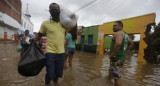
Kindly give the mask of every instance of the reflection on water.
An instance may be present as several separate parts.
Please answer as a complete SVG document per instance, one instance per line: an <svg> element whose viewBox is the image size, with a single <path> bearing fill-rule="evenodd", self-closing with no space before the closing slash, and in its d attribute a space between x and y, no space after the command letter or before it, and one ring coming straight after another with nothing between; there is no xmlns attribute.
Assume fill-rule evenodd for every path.
<svg viewBox="0 0 160 86"><path fill-rule="evenodd" d="M112 82L107 81L108 70L109 66L109 57L108 55L102 56L97 55L93 53L89 53L76 51L76 52L73 59L73 68L69 68L65 70L64 69L64 74L62 79L60 79L58 84L56 85L53 83L49 86L114 86ZM0 69L0 86L46 86L44 85L45 67L42 71L38 76L32 77L24 77L18 74L17 69L17 65L20 58L18 53L15 50L17 44L15 43L10 43L6 42L8 43L0 43ZM122 72L122 80L123 86L160 86L160 65L149 64L145 64L137 62L137 57L133 56L130 56L125 62Z"/></svg>
<svg viewBox="0 0 160 86"><path fill-rule="evenodd" d="M125 61L122 71L122 82L125 83L123 84L127 86L128 84L132 85L141 86L160 86L160 65L148 64L149 63L145 64L142 63L138 62L137 61L137 57L133 56L131 56ZM104 69L109 66L109 64L107 65L106 62L107 64L109 60L108 57L110 56L105 55L107 56L104 56L103 60L102 58L103 65L105 65L103 70L102 69L103 73L101 74L104 74L104 72L107 76L108 69Z"/></svg>

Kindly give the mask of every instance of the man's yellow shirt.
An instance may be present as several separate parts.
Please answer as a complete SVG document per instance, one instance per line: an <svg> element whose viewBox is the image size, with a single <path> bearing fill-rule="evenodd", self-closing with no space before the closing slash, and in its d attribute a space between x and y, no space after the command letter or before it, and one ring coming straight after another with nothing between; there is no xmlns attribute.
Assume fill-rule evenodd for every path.
<svg viewBox="0 0 160 86"><path fill-rule="evenodd" d="M70 30L65 28L63 28L61 23L58 23L51 20L50 21L48 20L49 21L44 21L41 25L39 32L43 34L46 34L47 39L46 46L46 53L55 53L60 54L65 52L64 48L65 36L65 30Z"/></svg>

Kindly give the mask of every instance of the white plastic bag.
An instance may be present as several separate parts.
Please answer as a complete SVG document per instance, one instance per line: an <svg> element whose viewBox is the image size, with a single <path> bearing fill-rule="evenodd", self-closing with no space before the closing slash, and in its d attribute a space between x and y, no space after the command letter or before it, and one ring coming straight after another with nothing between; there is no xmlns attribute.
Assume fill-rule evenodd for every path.
<svg viewBox="0 0 160 86"><path fill-rule="evenodd" d="M71 12L67 9L61 6L60 7L60 21L62 25L66 28L72 28L76 26L78 17L76 16L77 15Z"/></svg>
<svg viewBox="0 0 160 86"><path fill-rule="evenodd" d="M28 37L27 36L25 42L28 44L30 44L29 40L31 39Z"/></svg>

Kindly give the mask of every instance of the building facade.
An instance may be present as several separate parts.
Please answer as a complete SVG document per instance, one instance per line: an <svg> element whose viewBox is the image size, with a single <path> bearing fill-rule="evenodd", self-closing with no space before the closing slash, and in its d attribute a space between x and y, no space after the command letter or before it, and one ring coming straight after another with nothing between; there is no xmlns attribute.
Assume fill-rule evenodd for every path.
<svg viewBox="0 0 160 86"><path fill-rule="evenodd" d="M17 33L19 30L21 26L21 11L22 5L21 0L0 0L0 40L6 40L11 39L11 36L17 34Z"/></svg>
<svg viewBox="0 0 160 86"><path fill-rule="evenodd" d="M32 34L33 36L33 29L34 25L33 24L28 17L24 14L22 14L22 15L21 19L22 17L21 21L22 23L21 24L20 33L24 33L25 30L29 30L31 36Z"/></svg>
<svg viewBox="0 0 160 86"><path fill-rule="evenodd" d="M98 26L92 26L90 27L84 27L80 30L81 34L81 35L79 38L78 36L76 48L78 50L90 52L94 52L95 54L97 46L98 31Z"/></svg>
<svg viewBox="0 0 160 86"><path fill-rule="evenodd" d="M31 16L29 12L28 5L27 3L26 12L24 15L22 12L21 20L21 24L20 33L24 33L25 30L29 30L31 36L33 37L34 36L33 33L33 29L34 25L33 24L30 20Z"/></svg>

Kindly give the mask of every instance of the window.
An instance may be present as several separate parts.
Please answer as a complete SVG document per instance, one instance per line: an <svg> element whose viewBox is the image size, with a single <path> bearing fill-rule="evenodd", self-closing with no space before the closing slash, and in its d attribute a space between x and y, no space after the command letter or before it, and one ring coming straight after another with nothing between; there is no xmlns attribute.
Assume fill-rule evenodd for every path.
<svg viewBox="0 0 160 86"><path fill-rule="evenodd" d="M22 18L21 24L23 27L23 20Z"/></svg>
<svg viewBox="0 0 160 86"><path fill-rule="evenodd" d="M24 28L26 28L26 22L24 22Z"/></svg>
<svg viewBox="0 0 160 86"><path fill-rule="evenodd" d="M81 35L81 44L85 44L84 43L85 36L83 35Z"/></svg>
<svg viewBox="0 0 160 86"><path fill-rule="evenodd" d="M93 35L88 35L88 43L89 45L93 44Z"/></svg>

